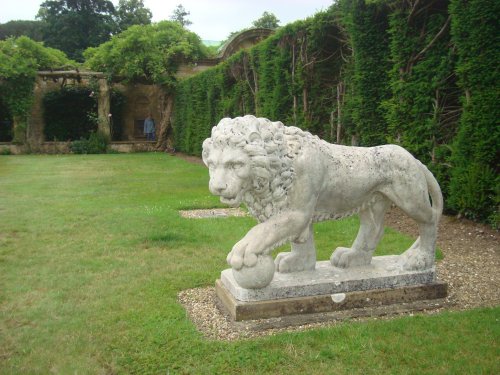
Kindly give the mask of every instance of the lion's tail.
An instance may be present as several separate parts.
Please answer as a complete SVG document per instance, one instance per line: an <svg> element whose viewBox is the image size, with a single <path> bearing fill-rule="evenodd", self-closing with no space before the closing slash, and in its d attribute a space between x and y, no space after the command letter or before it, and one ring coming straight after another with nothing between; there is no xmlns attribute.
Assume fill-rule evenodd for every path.
<svg viewBox="0 0 500 375"><path fill-rule="evenodd" d="M432 208L434 212L436 224L438 223L441 217L443 209L443 198L441 190L439 184L434 176L424 164L417 160L425 176L429 192L432 202Z"/></svg>

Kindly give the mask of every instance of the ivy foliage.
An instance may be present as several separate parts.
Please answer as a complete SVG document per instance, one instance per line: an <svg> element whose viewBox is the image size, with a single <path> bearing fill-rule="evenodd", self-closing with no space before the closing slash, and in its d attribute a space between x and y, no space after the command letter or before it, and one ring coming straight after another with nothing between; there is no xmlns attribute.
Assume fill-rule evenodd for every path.
<svg viewBox="0 0 500 375"><path fill-rule="evenodd" d="M44 121L46 125L44 128L45 139L52 141L63 141L78 140L82 138L88 138L90 134L97 131L98 125L96 96L92 94L92 89L89 87L73 86L64 86L61 90L53 91L46 94L43 99L44 111ZM122 118L121 114L125 103L124 95L118 91L114 90L111 93L110 112L113 114L112 119L112 138L116 140L120 140L122 125Z"/></svg>
<svg viewBox="0 0 500 375"><path fill-rule="evenodd" d="M2 96L0 94L0 142L11 142L13 134L12 129L13 131L12 117L6 105L3 100Z"/></svg>
<svg viewBox="0 0 500 375"><path fill-rule="evenodd" d="M0 42L0 93L3 102L13 119L18 122L18 126L15 130L14 141L22 141L24 137L24 133L26 125L26 117L31 107L33 99L32 92L37 70L60 69L68 68L76 65L73 61L69 60L63 52L52 48L45 47L42 43L34 41L25 36L17 38L10 38Z"/></svg>
<svg viewBox="0 0 500 375"><path fill-rule="evenodd" d="M123 79L128 81L163 84L168 87L173 87L175 80L174 75L180 61L199 59L206 56L207 51L198 36L182 27L178 22L163 21L149 25L135 25L121 33L112 37L110 41L102 44L98 47L87 49L84 53L86 60L85 65L94 70L105 72L110 79Z"/></svg>
<svg viewBox="0 0 500 375"><path fill-rule="evenodd" d="M91 95L91 89L74 86L66 86L59 90L50 92L45 95L43 99L45 128L44 126L45 139L49 141L61 141L76 140L87 136L93 131L97 131L97 125L95 113L97 113L97 105L96 101Z"/></svg>

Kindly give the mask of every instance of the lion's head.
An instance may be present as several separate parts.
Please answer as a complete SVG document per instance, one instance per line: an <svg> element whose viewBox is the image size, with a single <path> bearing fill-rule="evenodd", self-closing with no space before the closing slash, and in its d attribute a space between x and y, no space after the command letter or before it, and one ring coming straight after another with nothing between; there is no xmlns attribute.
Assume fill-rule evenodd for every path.
<svg viewBox="0 0 500 375"><path fill-rule="evenodd" d="M301 145L301 138L305 133L296 128L286 127L280 122L272 122L264 118L258 118L249 115L232 119L224 118L212 129L211 138L204 140L202 157L204 162L208 167L210 175L209 190L215 195L220 196L221 202L233 206L239 206L242 202L247 205L252 215L262 222L283 208L286 203L286 197L294 177L293 160Z"/></svg>

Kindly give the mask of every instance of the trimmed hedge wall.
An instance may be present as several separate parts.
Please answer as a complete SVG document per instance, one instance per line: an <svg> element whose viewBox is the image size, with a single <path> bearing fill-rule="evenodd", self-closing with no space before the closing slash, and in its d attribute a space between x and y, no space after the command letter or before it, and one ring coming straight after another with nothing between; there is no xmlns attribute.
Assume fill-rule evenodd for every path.
<svg viewBox="0 0 500 375"><path fill-rule="evenodd" d="M498 22L500 11L500 2L492 0L452 0L450 8L452 19L452 35L458 58L456 69L460 87L464 90L461 99L463 111L459 124L458 133L453 142L453 153L451 160L453 167L451 175L449 204L455 210L463 213L470 218L478 220L488 220L499 227L500 183L499 173L500 167L500 84L498 66L500 59L500 28Z"/></svg>
<svg viewBox="0 0 500 375"><path fill-rule="evenodd" d="M173 128L176 148L184 152L200 155L202 141L210 135L211 127L224 117L233 117L251 113L259 116L282 121L287 124L299 126L330 140L330 118L336 102L335 89L340 78L342 65L341 53L347 55L347 46L344 41L337 39L340 32L335 21L336 14L332 12L318 13L315 18L290 24L281 29L275 34L251 49L239 52L226 61L211 69L179 83L176 90Z"/></svg>
<svg viewBox="0 0 500 375"><path fill-rule="evenodd" d="M333 142L368 146L386 143L400 144L429 166L440 182L450 212L460 212L473 219L486 220L498 227L499 185L498 173L499 147L499 92L497 63L500 59L496 18L500 3L493 0L432 0L424 2L406 2L355 0L341 0L324 12L281 28L272 36L249 50L242 51L212 69L179 82L176 93L173 124L175 147L181 151L200 156L202 142L221 118L253 114L300 127Z"/></svg>

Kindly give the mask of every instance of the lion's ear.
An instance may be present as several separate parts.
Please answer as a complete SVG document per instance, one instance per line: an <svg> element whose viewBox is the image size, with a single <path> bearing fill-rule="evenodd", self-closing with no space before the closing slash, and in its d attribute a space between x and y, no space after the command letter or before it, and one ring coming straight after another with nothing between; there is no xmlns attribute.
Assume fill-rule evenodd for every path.
<svg viewBox="0 0 500 375"><path fill-rule="evenodd" d="M249 143L253 143L261 141L262 139L260 134L256 132L253 132L248 135L248 141Z"/></svg>

